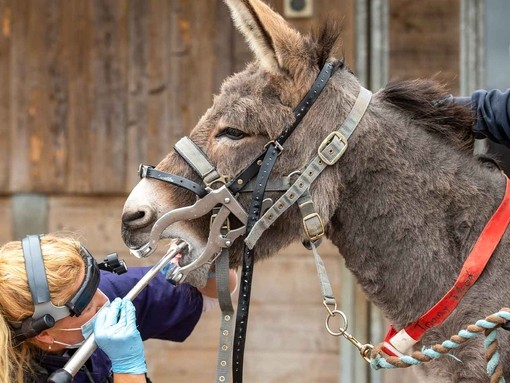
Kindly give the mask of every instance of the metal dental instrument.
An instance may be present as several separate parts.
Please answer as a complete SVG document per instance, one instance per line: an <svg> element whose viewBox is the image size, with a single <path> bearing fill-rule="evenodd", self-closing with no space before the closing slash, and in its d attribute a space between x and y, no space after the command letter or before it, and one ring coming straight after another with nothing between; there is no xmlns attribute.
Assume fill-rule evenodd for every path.
<svg viewBox="0 0 510 383"><path fill-rule="evenodd" d="M138 258L143 258L149 256L156 248L162 234L167 227L179 221L190 220L200 217L212 211L214 207L220 204L235 216L245 225L247 221L247 214L244 209L227 188L226 185L211 191L204 197L200 199L192 205L172 210L160 217L151 230L149 241L144 245L137 249L130 249L131 254Z"/></svg>
<svg viewBox="0 0 510 383"><path fill-rule="evenodd" d="M46 382L53 383L71 383L74 376L97 348L95 341L94 334L91 334L84 343L69 360L64 367L52 373ZM138 295L160 271L165 265L169 263L171 259L188 247L188 243L181 241L170 247L170 248L165 255L151 268L125 296L127 298L131 301L135 299Z"/></svg>
<svg viewBox="0 0 510 383"><path fill-rule="evenodd" d="M231 246L235 239L244 234L246 230L246 225L236 229L229 230L227 234L223 235L221 233L221 229L230 213L227 207L222 206L218 212L210 228L208 240L206 246L200 255L192 262L182 267L178 265L176 266L167 273L166 277L169 282L173 284L179 284L183 282L189 273L207 263L210 264L217 258L223 249Z"/></svg>

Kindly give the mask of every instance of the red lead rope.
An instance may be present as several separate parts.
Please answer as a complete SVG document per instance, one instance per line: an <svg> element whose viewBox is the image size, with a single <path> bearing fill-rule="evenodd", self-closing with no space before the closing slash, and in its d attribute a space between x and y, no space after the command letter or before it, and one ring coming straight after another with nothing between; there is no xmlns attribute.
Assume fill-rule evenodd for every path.
<svg viewBox="0 0 510 383"><path fill-rule="evenodd" d="M445 294L441 300L437 303L427 312L415 322L409 325L404 329L398 332L392 326L388 332L385 339L385 347L381 348L389 355L395 356L399 353L406 352L413 344L418 342L424 334L427 329L438 326L451 314L467 291L473 286L483 271L506 230L507 227L510 222L510 181L506 177L506 190L503 200L498 208L483 230L467 258L453 287Z"/></svg>

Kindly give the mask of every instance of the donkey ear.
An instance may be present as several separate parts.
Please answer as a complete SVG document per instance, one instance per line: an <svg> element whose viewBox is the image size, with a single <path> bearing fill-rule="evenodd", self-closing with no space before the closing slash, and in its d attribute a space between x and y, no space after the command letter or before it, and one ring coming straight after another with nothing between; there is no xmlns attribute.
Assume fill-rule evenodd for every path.
<svg viewBox="0 0 510 383"><path fill-rule="evenodd" d="M310 56L306 52L304 40L300 33L294 29L286 22L284 18L274 11L261 0L224 0L230 9L233 21L236 26L245 37L250 47L261 64L265 69L274 72L280 72L283 70L292 74L297 72L303 65L303 58Z"/></svg>

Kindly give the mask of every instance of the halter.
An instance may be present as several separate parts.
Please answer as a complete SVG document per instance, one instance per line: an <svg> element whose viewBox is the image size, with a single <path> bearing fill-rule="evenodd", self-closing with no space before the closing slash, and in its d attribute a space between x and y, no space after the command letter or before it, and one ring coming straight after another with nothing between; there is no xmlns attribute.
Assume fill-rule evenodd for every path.
<svg viewBox="0 0 510 383"><path fill-rule="evenodd" d="M192 181L176 175L156 170L152 166L140 165L139 172L140 177L157 179L185 189L195 194L200 198L194 205L173 210L160 217L153 227L147 243L138 249L132 249L131 253L139 258L149 256L156 248L161 235L168 226L183 219L192 219L200 217L211 212L216 205L221 204L220 212L225 208L245 225L241 228L229 232L225 241L219 241L214 234L215 242L223 242L223 247L230 247L233 241L241 235L245 234L248 215L245 210L238 202L235 195L240 192L256 191L261 183L257 178L256 183L250 182L259 174L265 174L264 189L258 191L258 195L252 195L253 208L248 211L252 212L257 211L256 216L252 213L250 217L250 221L257 221L262 205L264 191L287 190L290 186L289 179L276 185L267 182L277 157L283 148L283 144L299 124L323 90L332 74L335 67L334 63L329 62L323 67L311 88L294 111L295 120L274 140L267 143L264 147L263 152L235 177L227 183L225 178L219 174L203 152L190 138L184 137L175 144L174 148L201 178L205 184L205 188ZM184 267L175 269L175 282L182 282L189 272L205 264L214 261L214 256L222 249L208 240L208 244L201 255L191 264ZM217 183L223 185L216 189L210 187ZM215 235L220 232L214 231Z"/></svg>
<svg viewBox="0 0 510 383"><path fill-rule="evenodd" d="M245 243L235 332L233 377L235 382L242 382L242 367L248 317L254 259L254 246L265 230L285 211L296 202L303 216L303 225L308 238L312 244L319 242L325 233L321 217L315 212L309 190L311 184L327 166L333 165L340 159L347 149L347 141L362 118L371 100L372 93L362 87L355 104L344 122L337 131L331 132L320 144L316 155L305 168L292 173L281 181L269 182L269 177L279 155L284 149L283 145L318 98L338 66L329 61L324 66L308 92L294 111L295 121L285 128L279 136L265 145L263 152L235 177L229 181L219 174L199 147L189 137L184 137L175 144L175 149L202 179L205 187L187 179L157 170L152 167L141 165L139 173L141 177L157 179L185 189L196 194L199 198L193 205L175 209L161 216L153 226L147 243L138 249L132 249L131 253L139 258L149 256L156 248L163 231L172 224L182 220L195 219L214 211L207 243L201 254L190 264L183 266L177 266L166 275L172 283L182 283L190 272L207 263L211 264L229 249L234 240L243 235L245 236ZM248 212L240 205L235 196L241 192L253 192ZM270 190L284 191L283 195L274 203L270 200L264 200L264 193ZM227 223L231 213L242 223L241 227L232 230ZM223 359L218 366L219 381L226 381L224 368L226 363ZM233 341L231 335L220 348L220 352L226 352ZM222 328L229 328L229 315L223 315ZM213 184L221 184L217 189L211 189Z"/></svg>

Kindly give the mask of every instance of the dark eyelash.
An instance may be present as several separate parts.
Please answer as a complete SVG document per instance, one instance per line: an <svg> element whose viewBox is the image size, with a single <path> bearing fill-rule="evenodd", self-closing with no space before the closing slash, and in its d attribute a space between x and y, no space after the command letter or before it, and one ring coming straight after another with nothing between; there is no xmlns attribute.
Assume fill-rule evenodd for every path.
<svg viewBox="0 0 510 383"><path fill-rule="evenodd" d="M244 138L246 136L245 133L238 129L229 127L223 130L216 136L217 138L225 136L228 136L230 139L237 140Z"/></svg>

